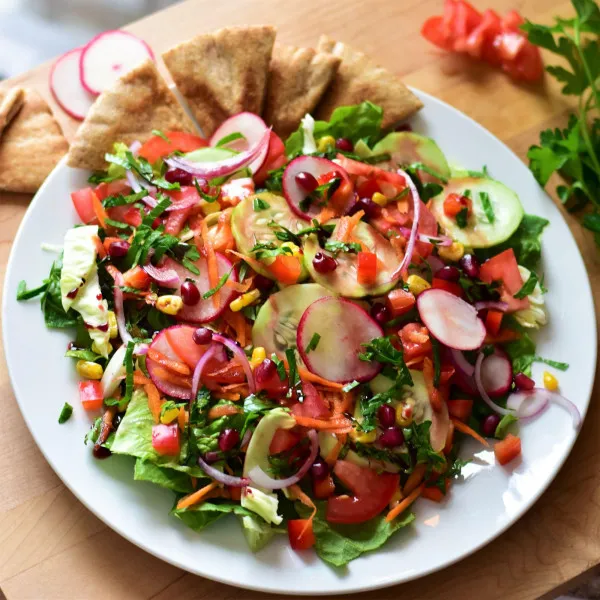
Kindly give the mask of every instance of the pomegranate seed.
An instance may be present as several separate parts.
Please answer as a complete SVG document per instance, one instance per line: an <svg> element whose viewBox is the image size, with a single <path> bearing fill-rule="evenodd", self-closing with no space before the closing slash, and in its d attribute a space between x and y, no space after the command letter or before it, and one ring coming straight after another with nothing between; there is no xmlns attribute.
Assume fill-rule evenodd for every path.
<svg viewBox="0 0 600 600"><path fill-rule="evenodd" d="M274 281L260 274L257 274L254 279L254 283L257 289L261 291L267 291L271 289L274 285Z"/></svg>
<svg viewBox="0 0 600 600"><path fill-rule="evenodd" d="M235 429L224 429L219 436L218 443L220 449L224 452L232 450L240 441L240 437L239 432Z"/></svg>
<svg viewBox="0 0 600 600"><path fill-rule="evenodd" d="M517 389L521 390L525 390L525 391L533 389L535 386L535 381L523 373L521 372L514 375L514 382Z"/></svg>
<svg viewBox="0 0 600 600"><path fill-rule="evenodd" d="M303 171L295 175L295 180L298 185L305 191L309 193L313 192L319 185L317 180L311 173Z"/></svg>
<svg viewBox="0 0 600 600"><path fill-rule="evenodd" d="M494 414L486 416L482 423L482 431L485 437L493 437L495 433L497 427L501 419L498 414Z"/></svg>
<svg viewBox="0 0 600 600"><path fill-rule="evenodd" d="M373 318L379 323L383 325L390 320L390 312L388 308L384 305L380 303L375 303L371 308L370 313Z"/></svg>
<svg viewBox="0 0 600 600"><path fill-rule="evenodd" d="M130 248L130 244L126 241L121 241L117 242L114 242L109 245L108 252L111 258L120 258L126 256Z"/></svg>
<svg viewBox="0 0 600 600"><path fill-rule="evenodd" d="M353 144L349 139L345 138L338 138L336 141L336 148L342 151L347 152L352 152L354 148Z"/></svg>
<svg viewBox="0 0 600 600"><path fill-rule="evenodd" d="M460 278L460 272L458 268L454 266L445 266L440 269L435 273L435 277L447 281L453 282L457 282Z"/></svg>
<svg viewBox="0 0 600 600"><path fill-rule="evenodd" d="M319 482L323 480L327 477L329 473L329 469L328 465L324 461L317 457L311 468L311 475L314 481Z"/></svg>
<svg viewBox="0 0 600 600"><path fill-rule="evenodd" d="M209 329L204 327L200 327L195 330L192 336L193 341L198 345L206 345L212 341L213 332Z"/></svg>
<svg viewBox="0 0 600 600"><path fill-rule="evenodd" d="M479 277L480 268L480 264L478 260L475 256L471 254L467 254L460 260L459 264L467 276L475 279Z"/></svg>
<svg viewBox="0 0 600 600"><path fill-rule="evenodd" d="M255 369L254 374L256 382L259 386L263 383L271 378L276 372L276 366L274 362L270 359L266 357Z"/></svg>
<svg viewBox="0 0 600 600"><path fill-rule="evenodd" d="M378 440L381 445L385 447L396 447L402 445L404 442L404 436L400 428L394 426L386 429L381 435Z"/></svg>
<svg viewBox="0 0 600 600"><path fill-rule="evenodd" d="M327 255L322 252L318 252L313 259L312 264L316 271L321 274L326 274L334 271L337 267L337 263L335 259Z"/></svg>
<svg viewBox="0 0 600 600"><path fill-rule="evenodd" d="M383 428L392 428L395 424L395 411L389 404L385 404L379 407L377 415L380 423Z"/></svg>
<svg viewBox="0 0 600 600"><path fill-rule="evenodd" d="M348 212L348 214L352 215L361 210L365 211L365 216L368 218L377 218L381 213L381 207L374 202L369 198L360 198L353 204Z"/></svg>
<svg viewBox="0 0 600 600"><path fill-rule="evenodd" d="M180 290L182 299L184 304L191 306L198 304L200 300L200 293L197 287L193 281L186 280L181 286Z"/></svg>
<svg viewBox="0 0 600 600"><path fill-rule="evenodd" d="M181 169L177 168L173 168L168 170L165 174L165 179L170 183L179 183L180 185L189 186L193 185L193 175Z"/></svg>

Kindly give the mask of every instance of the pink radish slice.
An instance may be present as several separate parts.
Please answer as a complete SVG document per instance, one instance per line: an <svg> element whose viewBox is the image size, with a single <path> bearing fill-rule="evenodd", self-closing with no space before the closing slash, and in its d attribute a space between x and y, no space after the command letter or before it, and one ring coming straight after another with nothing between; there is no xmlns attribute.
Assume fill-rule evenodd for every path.
<svg viewBox="0 0 600 600"><path fill-rule="evenodd" d="M259 143L267 127L264 121L258 116L249 112L242 112L226 120L215 132L210 140L210 145L214 147L223 139L232 134L239 133L243 135L244 139L238 139L221 146L224 148L234 150L240 152L246 151L250 148ZM257 172L263 164L268 152L269 147L266 145L259 155L248 167L253 174Z"/></svg>
<svg viewBox="0 0 600 600"><path fill-rule="evenodd" d="M282 184L284 195L290 207L295 214L301 218L308 221L319 214L322 208L315 203L309 204L306 212L299 207L304 202L308 195L307 191L298 184L296 177L299 173L304 172L311 174L318 180L320 176L324 175L333 171L339 174L344 180L349 182L349 178L347 174L340 166L333 162L324 158L309 156L300 156L290 162L284 172L282 180Z"/></svg>
<svg viewBox="0 0 600 600"><path fill-rule="evenodd" d="M367 381L375 377L382 367L379 363L360 360L358 356L365 349L361 346L383 335L381 327L360 307L348 300L337 297L326 297L315 301L305 310L299 322L296 341L298 350L303 361L311 372L330 381L344 383L354 381ZM316 333L320 336L317 346L313 351L305 351Z"/></svg>
<svg viewBox="0 0 600 600"><path fill-rule="evenodd" d="M503 351L497 349L494 353L484 359L481 364L481 381L484 388L490 397L499 397L508 392L512 384L513 374L511 363L509 359Z"/></svg>
<svg viewBox="0 0 600 600"><path fill-rule="evenodd" d="M214 299L210 297L203 300L202 295L209 291L211 287L209 282L207 261L202 257L194 263L200 272L198 276L173 259L167 258L162 266L167 269L171 269L176 272L182 283L187 279L192 280L198 288L201 298L196 305L183 305L176 318L181 321L201 324L214 320L226 309L237 293L225 284L217 293L218 297L218 308L215 307ZM231 262L222 254L216 252L219 278L230 272L229 278L232 282L237 282L237 276ZM181 296L180 286L174 294Z"/></svg>
<svg viewBox="0 0 600 600"><path fill-rule="evenodd" d="M193 335L197 328L191 325L175 325L161 332L165 334L166 340L179 361L181 361L188 365L193 370L209 346L210 345L199 345L194 342ZM225 361L227 357L223 351L219 356Z"/></svg>
<svg viewBox="0 0 600 600"><path fill-rule="evenodd" d="M465 301L446 291L439 289L429 289L418 295L417 306L420 317L433 336L448 347L459 350L471 350L479 348L485 339L486 333L485 325L478 317L477 310Z"/></svg>
<svg viewBox="0 0 600 600"><path fill-rule="evenodd" d="M51 91L56 101L64 111L72 117L78 120L83 120L96 97L90 94L83 86L79 77L79 63L83 48L77 48L66 53L59 58L54 64L50 72L49 85Z"/></svg>
<svg viewBox="0 0 600 600"><path fill-rule="evenodd" d="M97 95L109 88L124 74L148 58L154 60L154 54L146 42L130 33L119 30L112 30L101 33L92 39L82 50L79 62L79 78L83 86L89 93Z"/></svg>
<svg viewBox="0 0 600 600"><path fill-rule="evenodd" d="M147 357L146 360L146 366L153 382L161 392L170 396L181 399L189 399L191 387L180 386L171 382L167 381L160 377L160 369L165 369L161 365ZM156 350L170 359L177 361L181 360L168 341L166 334L168 328L157 333L149 348ZM178 376L183 379L183 376Z"/></svg>

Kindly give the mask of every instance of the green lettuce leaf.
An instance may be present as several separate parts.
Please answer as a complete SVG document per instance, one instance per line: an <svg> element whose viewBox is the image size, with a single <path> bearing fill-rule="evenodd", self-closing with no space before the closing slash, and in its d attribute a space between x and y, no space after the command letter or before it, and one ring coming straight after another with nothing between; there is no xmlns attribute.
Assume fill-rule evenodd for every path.
<svg viewBox="0 0 600 600"><path fill-rule="evenodd" d="M317 513L313 521L313 529L316 540L315 549L320 558L330 564L339 567L344 566L364 553L378 549L395 533L402 528L410 524L415 518L413 513L405 513L390 523L385 522L385 516L381 515L365 523L354 525L332 525L325 520L326 502L318 502L317 507ZM303 518L307 518L310 514L311 510L297 502L296 509Z"/></svg>
<svg viewBox="0 0 600 600"><path fill-rule="evenodd" d="M220 502L213 502L207 501L200 504L194 505L184 509L177 509L176 504L170 513L178 518L194 531L199 532L209 525L227 514L235 514L241 516L257 516L239 504L226 501Z"/></svg>
<svg viewBox="0 0 600 600"><path fill-rule="evenodd" d="M251 514L239 517L245 539L252 552L256 552L265 547L275 534L282 531L273 527L254 514Z"/></svg>
<svg viewBox="0 0 600 600"><path fill-rule="evenodd" d="M383 112L381 108L367 101L357 105L339 107L335 109L329 122L323 121L315 121L314 130L315 141L326 135L330 135L334 138L347 138L355 144L360 140L364 140L368 146L372 146L382 136L381 127ZM301 125L298 130L290 135L286 142L286 154L290 156L301 153L303 145L303 134Z"/></svg>
<svg viewBox="0 0 600 600"><path fill-rule="evenodd" d="M147 481L174 491L185 494L191 493L194 489L190 475L180 471L169 468L159 466L153 463L138 458L135 463L134 474L134 480L139 481Z"/></svg>

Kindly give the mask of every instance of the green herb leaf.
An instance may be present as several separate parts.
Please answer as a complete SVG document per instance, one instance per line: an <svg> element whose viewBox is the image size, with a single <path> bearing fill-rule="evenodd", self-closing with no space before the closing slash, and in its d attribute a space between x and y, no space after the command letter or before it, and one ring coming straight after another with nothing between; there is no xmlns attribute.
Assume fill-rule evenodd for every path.
<svg viewBox="0 0 600 600"><path fill-rule="evenodd" d="M63 424L69 420L72 415L73 411L73 407L67 402L65 402L63 406L59 415L58 422L59 424Z"/></svg>
<svg viewBox="0 0 600 600"><path fill-rule="evenodd" d="M216 147L220 147L228 144L231 142L241 139L246 139L244 135L239 132L235 132L221 138L216 144Z"/></svg>
<svg viewBox="0 0 600 600"><path fill-rule="evenodd" d="M314 333L311 339L306 347L305 351L307 354L312 351L316 349L321 338L320 334L318 333Z"/></svg>
<svg viewBox="0 0 600 600"><path fill-rule="evenodd" d="M468 208L464 207L456 214L455 218L457 225L462 229L466 228L468 224Z"/></svg>
<svg viewBox="0 0 600 600"><path fill-rule="evenodd" d="M153 134L151 135L157 136L161 138L165 141L169 143L171 143L170 139L161 131L157 129L153 129L151 133Z"/></svg>
<svg viewBox="0 0 600 600"><path fill-rule="evenodd" d="M113 227L117 229L124 230L131 228L129 224L118 221L112 219L107 217L104 222L108 225Z"/></svg>
<svg viewBox="0 0 600 600"><path fill-rule="evenodd" d="M531 271L530 275L527 281L526 281L518 292L514 294L514 297L518 299L523 299L533 293L538 282L538 278L535 272Z"/></svg>
<svg viewBox="0 0 600 600"><path fill-rule="evenodd" d="M264 200L258 196L255 196L255 197L253 201L253 209L255 212L259 212L267 209L271 206Z"/></svg>
<svg viewBox="0 0 600 600"><path fill-rule="evenodd" d="M488 192L480 192L479 197L481 201L484 212L488 221L488 223L493 224L495 221L495 214L489 196Z"/></svg>
<svg viewBox="0 0 600 600"><path fill-rule="evenodd" d="M498 439L504 439L512 426L518 422L518 418L511 414L505 414L502 418L498 424L495 431L494 436Z"/></svg>
<svg viewBox="0 0 600 600"><path fill-rule="evenodd" d="M233 269L223 275L219 280L216 286L204 293L202 297L204 300L208 299L218 292L225 284L229 278Z"/></svg>
<svg viewBox="0 0 600 600"><path fill-rule="evenodd" d="M128 404L132 397L134 384L133 380L134 366L134 361L133 354L135 346L134 341L128 342L124 358L124 363L126 371L125 384L125 392L123 398L124 404Z"/></svg>
<svg viewBox="0 0 600 600"><path fill-rule="evenodd" d="M91 362L94 362L102 358L101 355L98 354L89 349L70 349L65 353L65 357L68 357Z"/></svg>
<svg viewBox="0 0 600 600"><path fill-rule="evenodd" d="M45 292L48 288L48 283L46 282L35 288L28 290L25 281L21 280L18 285L17 290L17 301L22 301L31 299Z"/></svg>
<svg viewBox="0 0 600 600"><path fill-rule="evenodd" d="M284 381L286 379L287 375L285 367L285 365L282 360L279 359L276 354L273 353L271 356L271 360L275 363L276 367L280 380Z"/></svg>
<svg viewBox="0 0 600 600"><path fill-rule="evenodd" d="M336 255L341 252L348 253L357 253L361 251L361 245L358 243L348 243L332 240L327 240L324 249Z"/></svg>

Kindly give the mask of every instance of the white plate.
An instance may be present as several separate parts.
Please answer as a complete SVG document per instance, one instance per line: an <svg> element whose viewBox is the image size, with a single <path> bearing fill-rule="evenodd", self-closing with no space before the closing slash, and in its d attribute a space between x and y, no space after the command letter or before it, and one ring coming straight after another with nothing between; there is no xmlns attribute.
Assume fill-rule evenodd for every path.
<svg viewBox="0 0 600 600"><path fill-rule="evenodd" d="M569 414L555 406L533 423L522 427L523 461L504 468L495 465L493 452L468 444L464 453L474 452L473 461L464 471L466 482L454 484L448 500L439 505L423 499L416 504L416 525L398 534L388 545L351 563L347 569L333 570L311 553L295 554L283 537L256 555L249 553L236 520L228 517L198 535L168 514L174 496L152 485L133 481L133 462L124 456L98 462L82 443L91 421L78 404L75 372L71 361L62 358L71 334L45 329L38 301L16 303L15 295L18 282L24 278L31 287L47 276L52 257L40 249L40 243L61 244L65 231L78 221L68 194L86 183L86 174L69 168L63 161L46 181L29 208L13 246L5 283L3 320L6 357L16 396L30 431L49 463L74 494L105 523L135 544L162 559L191 572L232 585L279 593L333 594L377 588L407 581L448 566L488 543L524 514L549 485L568 455L576 437ZM433 97L419 93L426 106L413 122L416 131L434 137L450 161L475 169L487 164L492 175L518 192L527 211L551 220L543 239L545 283L550 291L546 297L551 323L538 335L539 354L573 365L560 378L561 390L577 404L583 415L588 407L596 361L596 329L594 308L586 271L570 231L554 205L537 184L526 166L502 143L469 118ZM56 422L65 399L75 406L74 418L62 426ZM537 364L534 374L540 382L542 369Z"/></svg>

